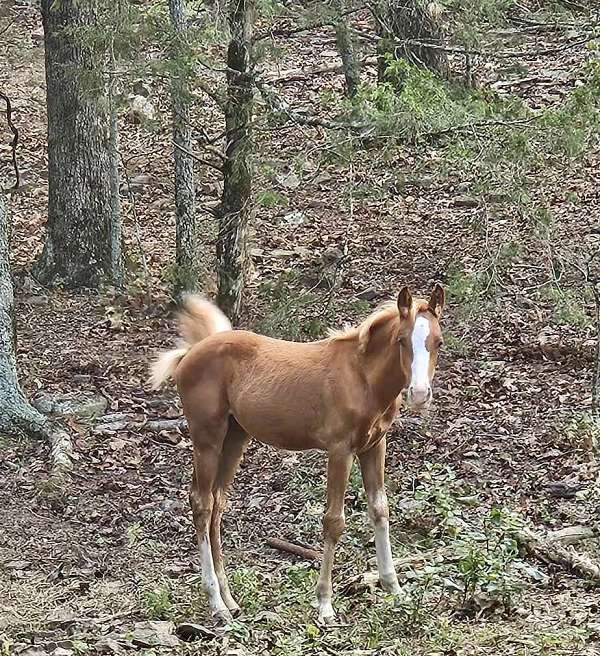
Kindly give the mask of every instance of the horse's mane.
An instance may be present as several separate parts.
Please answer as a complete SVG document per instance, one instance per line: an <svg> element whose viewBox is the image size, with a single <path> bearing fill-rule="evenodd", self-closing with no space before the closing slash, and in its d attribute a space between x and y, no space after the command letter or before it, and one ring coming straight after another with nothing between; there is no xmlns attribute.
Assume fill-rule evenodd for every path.
<svg viewBox="0 0 600 656"><path fill-rule="evenodd" d="M344 341L358 338L360 344L364 344L372 328L376 325L398 317L398 307L396 299L391 299L381 304L362 322L355 326L346 326L341 329L328 329L327 334L328 338L334 341ZM411 310L411 320L415 318L417 314L428 310L428 302L422 299L413 299Z"/></svg>

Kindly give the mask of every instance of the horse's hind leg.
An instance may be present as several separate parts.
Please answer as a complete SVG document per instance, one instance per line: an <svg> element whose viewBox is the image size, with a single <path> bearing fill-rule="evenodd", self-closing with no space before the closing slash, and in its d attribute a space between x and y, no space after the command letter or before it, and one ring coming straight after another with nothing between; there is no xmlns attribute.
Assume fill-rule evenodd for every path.
<svg viewBox="0 0 600 656"><path fill-rule="evenodd" d="M226 506L227 491L233 480L248 442L248 436L232 417L230 421L229 429L222 448L213 495L214 503L210 527L210 539L214 564L222 598L225 604L234 615L238 613L240 608L231 595L224 567L221 542L221 518Z"/></svg>
<svg viewBox="0 0 600 656"><path fill-rule="evenodd" d="M189 495L200 553L203 585L213 615L225 620L231 619L231 615L222 598L213 560L209 531L214 504L213 495L214 486L217 478L221 452L228 425L227 416L220 420L199 425L190 421L190 429L193 445L193 456L194 468L192 482Z"/></svg>

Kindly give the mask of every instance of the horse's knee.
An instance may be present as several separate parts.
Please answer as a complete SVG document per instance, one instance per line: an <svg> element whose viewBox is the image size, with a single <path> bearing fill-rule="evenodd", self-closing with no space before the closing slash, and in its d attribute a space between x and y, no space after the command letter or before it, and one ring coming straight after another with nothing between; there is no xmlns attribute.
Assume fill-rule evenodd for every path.
<svg viewBox="0 0 600 656"><path fill-rule="evenodd" d="M325 514L323 522L323 529L325 538L337 543L345 529L345 518L343 513L328 511Z"/></svg>
<svg viewBox="0 0 600 656"><path fill-rule="evenodd" d="M189 502L192 510L192 514L195 526L199 529L204 529L205 528L212 513L213 502L212 495L201 495L193 484L189 492Z"/></svg>
<svg viewBox="0 0 600 656"><path fill-rule="evenodd" d="M369 514L372 521L375 526L376 526L389 522L389 505L385 492L378 492L373 497L369 506Z"/></svg>

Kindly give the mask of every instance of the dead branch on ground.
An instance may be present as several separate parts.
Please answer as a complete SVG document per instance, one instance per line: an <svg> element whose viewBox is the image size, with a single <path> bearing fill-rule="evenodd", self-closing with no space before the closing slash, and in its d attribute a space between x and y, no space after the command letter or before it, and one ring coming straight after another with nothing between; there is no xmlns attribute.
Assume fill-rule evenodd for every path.
<svg viewBox="0 0 600 656"><path fill-rule="evenodd" d="M321 558L321 554L315 549L301 546L279 538L270 537L266 538L266 543L273 548L282 551L301 557L306 560L317 560Z"/></svg>

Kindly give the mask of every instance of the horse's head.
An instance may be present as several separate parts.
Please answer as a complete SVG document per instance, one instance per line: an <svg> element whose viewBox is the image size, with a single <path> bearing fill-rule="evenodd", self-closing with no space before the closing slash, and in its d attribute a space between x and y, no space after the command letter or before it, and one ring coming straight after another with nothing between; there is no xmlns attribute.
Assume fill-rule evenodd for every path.
<svg viewBox="0 0 600 656"><path fill-rule="evenodd" d="M414 300L408 288L404 287L399 293L397 302L400 319L399 342L401 353L401 364L406 382L404 398L408 407L415 410L424 410L430 405L432 398L432 382L435 372L439 351L443 343L441 329L439 321L444 304L445 294L443 286L436 284L428 301Z"/></svg>

